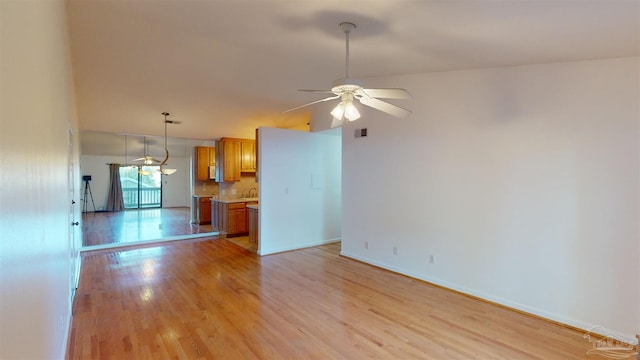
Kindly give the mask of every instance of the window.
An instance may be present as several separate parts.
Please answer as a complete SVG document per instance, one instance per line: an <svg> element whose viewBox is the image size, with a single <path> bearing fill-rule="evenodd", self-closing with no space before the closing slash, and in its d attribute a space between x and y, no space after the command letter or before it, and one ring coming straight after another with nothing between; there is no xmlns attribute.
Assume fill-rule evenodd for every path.
<svg viewBox="0 0 640 360"><path fill-rule="evenodd" d="M148 172L149 175L140 175L138 166L120 166L120 176L125 209L144 208L148 208L161 207L162 189L161 174L159 170L159 166L148 166L146 165L139 168L144 172Z"/></svg>

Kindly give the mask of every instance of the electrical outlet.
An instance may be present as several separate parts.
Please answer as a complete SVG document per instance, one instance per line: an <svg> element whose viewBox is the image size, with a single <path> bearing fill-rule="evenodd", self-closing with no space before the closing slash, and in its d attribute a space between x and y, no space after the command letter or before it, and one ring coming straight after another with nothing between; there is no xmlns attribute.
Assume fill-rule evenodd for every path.
<svg viewBox="0 0 640 360"><path fill-rule="evenodd" d="M432 264L434 264L434 257L435 256L431 255L429 257L429 262Z"/></svg>
<svg viewBox="0 0 640 360"><path fill-rule="evenodd" d="M398 255L398 248L399 247L395 246L393 248L393 253L394 255Z"/></svg>
<svg viewBox="0 0 640 360"><path fill-rule="evenodd" d="M364 248L367 249L369 248L368 241L365 241L364 244Z"/></svg>
<svg viewBox="0 0 640 360"><path fill-rule="evenodd" d="M163 225L162 224L158 224L158 229L161 230L162 230Z"/></svg>

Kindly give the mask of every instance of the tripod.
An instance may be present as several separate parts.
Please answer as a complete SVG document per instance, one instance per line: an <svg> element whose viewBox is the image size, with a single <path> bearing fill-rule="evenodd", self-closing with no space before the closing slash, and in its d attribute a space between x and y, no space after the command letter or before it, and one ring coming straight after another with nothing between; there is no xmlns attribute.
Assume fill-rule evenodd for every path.
<svg viewBox="0 0 640 360"><path fill-rule="evenodd" d="M90 180L85 180L85 188L83 200L83 213L88 211L87 210L88 194L91 198L91 202L93 207L93 212L95 212L96 211L93 197L90 186Z"/></svg>

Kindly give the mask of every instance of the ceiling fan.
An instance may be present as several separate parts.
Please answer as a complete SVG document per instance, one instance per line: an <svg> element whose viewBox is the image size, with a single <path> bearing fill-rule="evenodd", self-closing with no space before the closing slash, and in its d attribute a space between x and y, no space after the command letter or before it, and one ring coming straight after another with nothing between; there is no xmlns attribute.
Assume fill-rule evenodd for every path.
<svg viewBox="0 0 640 360"><path fill-rule="evenodd" d="M354 98L362 104L397 117L405 117L410 115L411 111L384 101L378 99L408 99L412 97L407 90L399 88L385 88L371 89L363 88L363 84L360 80L349 77L349 35L352 30L356 28L356 24L349 22L341 22L340 26L345 34L346 42L346 77L334 81L333 86L330 90L300 90L300 91L332 94L332 96L293 108L285 111L285 113L318 103L336 99L340 99L340 103L330 112L333 117L332 127L340 125L345 118L350 121L356 120L361 117L353 102Z"/></svg>
<svg viewBox="0 0 640 360"><path fill-rule="evenodd" d="M146 137L147 136L143 137L144 155L143 157L132 160L135 162L142 162L142 165L152 165L155 163L160 163L161 161L152 157L149 155L147 155L147 146Z"/></svg>

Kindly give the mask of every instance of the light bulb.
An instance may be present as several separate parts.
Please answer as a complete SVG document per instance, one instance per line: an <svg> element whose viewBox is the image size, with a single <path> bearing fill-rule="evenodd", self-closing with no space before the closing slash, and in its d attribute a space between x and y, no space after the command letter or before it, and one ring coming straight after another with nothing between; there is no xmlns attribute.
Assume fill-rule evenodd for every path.
<svg viewBox="0 0 640 360"><path fill-rule="evenodd" d="M341 120L343 117L345 111L345 107L344 102L340 102L331 112L330 114L335 118L339 120Z"/></svg>
<svg viewBox="0 0 640 360"><path fill-rule="evenodd" d="M359 119L360 115L357 109L353 104L354 103L350 102L345 106L344 112L344 116L350 121L353 121Z"/></svg>

